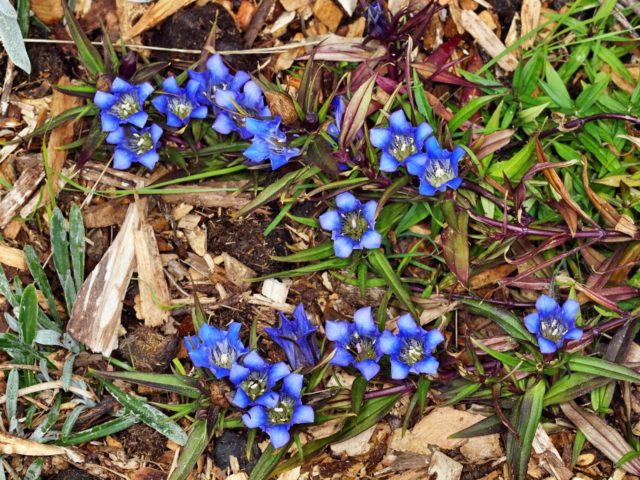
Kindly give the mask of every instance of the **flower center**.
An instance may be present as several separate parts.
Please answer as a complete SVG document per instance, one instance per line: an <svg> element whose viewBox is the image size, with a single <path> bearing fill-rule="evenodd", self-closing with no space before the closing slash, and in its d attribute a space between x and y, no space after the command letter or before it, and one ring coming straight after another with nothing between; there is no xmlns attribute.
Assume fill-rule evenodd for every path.
<svg viewBox="0 0 640 480"><path fill-rule="evenodd" d="M425 173L425 177L428 183L429 183L436 188L455 178L455 174L451 165L448 160L441 160L433 159L427 166Z"/></svg>
<svg viewBox="0 0 640 480"><path fill-rule="evenodd" d="M242 389L247 395L251 401L255 401L259 397L265 393L267 389L267 376L266 372L251 372L250 374L240 385Z"/></svg>
<svg viewBox="0 0 640 480"><path fill-rule="evenodd" d="M286 424L290 423L292 418L294 407L296 402L292 398L285 396L281 396L277 404L274 408L268 410L268 421L270 425Z"/></svg>
<svg viewBox="0 0 640 480"><path fill-rule="evenodd" d="M131 115L138 112L140 109L137 93L132 92L122 94L115 104L111 107L110 112L119 119L123 119L127 118Z"/></svg>
<svg viewBox="0 0 640 480"><path fill-rule="evenodd" d="M229 369L232 365L237 358L237 353L236 349L229 345L228 341L226 340L216 343L216 344L211 351L211 360L213 364L219 367Z"/></svg>
<svg viewBox="0 0 640 480"><path fill-rule="evenodd" d="M568 332L568 328L566 324L560 319L554 316L541 320L541 335L546 338L556 343L563 339L564 335Z"/></svg>
<svg viewBox="0 0 640 480"><path fill-rule="evenodd" d="M376 359L377 355L375 346L376 344L376 338L365 336L361 337L358 333L355 332L346 348L355 356L357 361L360 361L372 359Z"/></svg>
<svg viewBox="0 0 640 480"><path fill-rule="evenodd" d="M411 366L425 358L425 354L424 347L423 343L417 339L413 338L409 338L404 340L400 351L399 358L407 365Z"/></svg>
<svg viewBox="0 0 640 480"><path fill-rule="evenodd" d="M153 149L154 146L152 136L151 138L151 133L147 131L148 132L137 133L139 132L132 132L129 136L127 140L127 148L138 155L141 155Z"/></svg>
<svg viewBox="0 0 640 480"><path fill-rule="evenodd" d="M392 156L396 158L398 161L402 161L411 155L417 152L414 138L410 136L404 135L399 135L395 134L391 141L389 150Z"/></svg>
<svg viewBox="0 0 640 480"><path fill-rule="evenodd" d="M341 214L342 220L342 233L347 236L356 241L360 240L361 236L369 229L369 225L361 210L358 210Z"/></svg>
<svg viewBox="0 0 640 480"><path fill-rule="evenodd" d="M193 111L194 107L192 103L184 94L180 96L176 96L171 98L168 103L169 110L175 115L182 120L183 120Z"/></svg>

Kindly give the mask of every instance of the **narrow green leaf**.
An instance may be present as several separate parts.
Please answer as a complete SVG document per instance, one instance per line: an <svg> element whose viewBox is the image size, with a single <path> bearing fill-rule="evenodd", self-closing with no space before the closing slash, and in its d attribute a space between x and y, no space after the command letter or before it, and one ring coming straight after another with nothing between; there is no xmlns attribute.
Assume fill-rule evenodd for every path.
<svg viewBox="0 0 640 480"><path fill-rule="evenodd" d="M187 441L187 436L180 426L178 425L158 409L139 399L133 397L127 394L111 383L105 380L104 383L105 387L117 401L123 405L127 410L135 415L144 423L179 445L185 445Z"/></svg>
<svg viewBox="0 0 640 480"><path fill-rule="evenodd" d="M486 105L490 103L494 100L504 95L502 94L495 94L475 98L465 103L449 122L449 131L453 133L465 122L470 119L473 115Z"/></svg>
<svg viewBox="0 0 640 480"><path fill-rule="evenodd" d="M82 213L79 206L73 204L70 209L69 228L69 240L71 261L73 268L73 277L75 281L76 291L80 290L84 281L85 261L85 232Z"/></svg>
<svg viewBox="0 0 640 480"><path fill-rule="evenodd" d="M267 447L263 452L250 474L249 480L266 480L270 478L272 473L284 457L288 450L290 443L276 450L270 442Z"/></svg>
<svg viewBox="0 0 640 480"><path fill-rule="evenodd" d="M24 248L24 252L28 268L38 287L45 297L49 309L49 313L54 320L58 323L60 323L60 317L58 313L54 296L49 282L45 272L40 262L40 260L34 248L30 245L26 245Z"/></svg>
<svg viewBox="0 0 640 480"><path fill-rule="evenodd" d="M360 410L363 404L364 396L367 386L368 382L362 375L358 375L354 381L351 388L351 395L353 411L357 414Z"/></svg>
<svg viewBox="0 0 640 480"><path fill-rule="evenodd" d="M315 272L322 271L345 268L351 264L351 259L333 258L325 261L308 265L294 269L275 273L251 279L252 282L262 281L269 278L288 277L296 277Z"/></svg>
<svg viewBox="0 0 640 480"><path fill-rule="evenodd" d="M197 420L193 425L193 429L190 433L178 460L178 467L172 473L168 480L186 480L191 474L198 459L206 448L209 442L209 436L207 430L207 424L206 420Z"/></svg>
<svg viewBox="0 0 640 480"><path fill-rule="evenodd" d="M134 415L128 414L124 416L116 418L82 431L61 438L59 443L64 446L81 444L111 435L127 429L141 421Z"/></svg>
<svg viewBox="0 0 640 480"><path fill-rule="evenodd" d="M348 148L350 144L354 141L358 132L363 127L371 100L375 83L376 77L374 74L370 78L360 85L351 98L345 110L341 127L339 142L340 147L344 149Z"/></svg>
<svg viewBox="0 0 640 480"><path fill-rule="evenodd" d="M446 263L449 268L464 287L467 287L469 276L469 251L468 232L467 228L468 224L468 214L465 210L456 212L452 201L447 201L441 206L447 222L447 226L441 234L441 242Z"/></svg>
<svg viewBox="0 0 640 480"><path fill-rule="evenodd" d="M65 226L65 220L62 212L57 206L52 213L50 221L50 239L54 263L60 282L64 285L66 278L71 275L71 267L69 257L69 245L67 233Z"/></svg>
<svg viewBox="0 0 640 480"><path fill-rule="evenodd" d="M94 371L95 374L104 378L117 379L167 391L171 391L187 397L196 399L201 396L201 392L197 387L197 382L192 378L174 374L163 374L133 371L127 372L114 372Z"/></svg>
<svg viewBox="0 0 640 480"><path fill-rule="evenodd" d="M31 284L25 288L21 299L18 319L19 321L21 331L20 332L21 341L27 345L32 346L36 336L38 313L38 306L35 286Z"/></svg>
<svg viewBox="0 0 640 480"><path fill-rule="evenodd" d="M374 249L369 251L368 258L373 270L385 280L398 298L415 318L419 317L411 299L411 295L406 287L401 281L387 259L381 249Z"/></svg>
<svg viewBox="0 0 640 480"><path fill-rule="evenodd" d="M326 242L316 246L285 256L275 256L270 258L276 261L294 263L322 260L332 256L334 252L332 242Z"/></svg>
<svg viewBox="0 0 640 480"><path fill-rule="evenodd" d="M568 361L568 365L571 370L575 372L597 375L611 379L636 383L640 383L640 374L629 368L623 365L616 364L599 358L574 355Z"/></svg>
<svg viewBox="0 0 640 480"><path fill-rule="evenodd" d="M62 2L64 10L64 16L72 38L78 50L78 57L89 73L94 77L98 76L106 71L101 55L82 30L78 22L68 6L66 2Z"/></svg>
<svg viewBox="0 0 640 480"><path fill-rule="evenodd" d="M451 435L449 438L454 439L459 439L470 438L489 435L497 433L505 433L507 430L502 421L497 415L492 415L462 430Z"/></svg>
<svg viewBox="0 0 640 480"><path fill-rule="evenodd" d="M470 312L492 320L506 332L515 339L528 342L535 343L535 339L526 329L522 320L509 312L505 310L499 309L493 306L488 303L470 299L463 299L462 302L469 308Z"/></svg>

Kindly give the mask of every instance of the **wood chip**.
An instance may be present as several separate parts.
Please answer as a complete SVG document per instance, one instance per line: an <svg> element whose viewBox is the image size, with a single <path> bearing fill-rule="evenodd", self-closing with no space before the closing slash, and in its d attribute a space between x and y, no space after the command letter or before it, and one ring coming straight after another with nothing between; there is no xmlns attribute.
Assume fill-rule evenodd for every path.
<svg viewBox="0 0 640 480"><path fill-rule="evenodd" d="M523 0L521 10L521 36L523 37L535 29L539 25L541 16L541 9L542 5L540 0ZM530 48L535 43L535 35L523 42L522 47L524 49Z"/></svg>
<svg viewBox="0 0 640 480"><path fill-rule="evenodd" d="M0 453L7 455L38 456L37 457L45 456L68 455L69 459L76 462L80 462L84 461L82 455L68 448L39 443L34 441L17 437L0 431Z"/></svg>
<svg viewBox="0 0 640 480"><path fill-rule="evenodd" d="M348 16L352 16L358 3L358 0L337 0L338 2L342 7L344 9Z"/></svg>
<svg viewBox="0 0 640 480"><path fill-rule="evenodd" d="M313 8L313 12L316 18L332 32L335 32L343 18L342 10L334 4L332 0L317 0Z"/></svg>
<svg viewBox="0 0 640 480"><path fill-rule="evenodd" d="M311 0L280 0L281 4L286 11L295 11L311 4Z"/></svg>
<svg viewBox="0 0 640 480"><path fill-rule="evenodd" d="M196 254L202 257L207 253L207 232L206 227L200 226L190 230L185 230L184 233L191 248Z"/></svg>
<svg viewBox="0 0 640 480"><path fill-rule="evenodd" d="M210 191L210 188L204 187L198 187L188 186L195 193L163 195L161 197L164 202L169 203L181 203L183 202L202 207L213 208L232 208L239 209L246 205L250 200L248 196L243 194L235 195L228 193L216 191ZM180 188L179 185L174 188Z"/></svg>
<svg viewBox="0 0 640 480"><path fill-rule="evenodd" d="M126 203L121 199L114 199L101 204L93 205L83 210L83 218L86 228L90 229L95 228L102 228L122 224L126 216L128 207Z"/></svg>
<svg viewBox="0 0 640 480"><path fill-rule="evenodd" d="M370 440L377 426L375 425L355 436L342 442L332 444L330 447L332 452L337 455L345 454L350 457L353 457L366 454L371 450Z"/></svg>
<svg viewBox="0 0 640 480"><path fill-rule="evenodd" d="M501 54L505 51L506 47L493 31L483 22L477 14L471 11L465 10L460 13L462 25L466 31L472 35L477 42L488 54L494 58ZM517 58L510 52L500 58L497 62L500 67L507 72L511 72L515 70L518 64Z"/></svg>
<svg viewBox="0 0 640 480"><path fill-rule="evenodd" d="M573 478L573 474L571 470L566 467L558 451L549 437L540 424L538 424L533 441L533 448L538 458L540 464L548 473L553 475L558 480L569 480Z"/></svg>
<svg viewBox="0 0 640 480"><path fill-rule="evenodd" d="M239 29L243 31L247 29L257 9L256 5L250 0L243 0L239 7L236 15L236 19Z"/></svg>
<svg viewBox="0 0 640 480"><path fill-rule="evenodd" d="M174 220L179 221L186 215L192 211L194 207L193 205L188 204L184 203L180 203L180 204L174 207L171 212L174 219Z"/></svg>
<svg viewBox="0 0 640 480"><path fill-rule="evenodd" d="M226 276L236 286L248 289L250 284L246 280L256 277L257 275L255 271L248 267L238 260L225 252L221 255L223 259Z"/></svg>
<svg viewBox="0 0 640 480"><path fill-rule="evenodd" d="M289 283L282 282L276 279L268 279L264 281L262 286L261 293L263 296L271 300L276 303L286 303L288 295L289 289Z"/></svg>
<svg viewBox="0 0 640 480"><path fill-rule="evenodd" d="M463 467L460 463L452 459L443 453L438 451L435 451L432 456L428 472L429 478L436 478L439 480L458 480L460 479Z"/></svg>
<svg viewBox="0 0 640 480"><path fill-rule="evenodd" d="M157 25L181 9L193 3L196 0L160 0L150 8L149 8L132 28L123 34L123 39L128 40Z"/></svg>
<svg viewBox="0 0 640 480"><path fill-rule="evenodd" d="M26 270L27 266L25 257L23 251L19 249L0 244L0 264L1 264L21 270Z"/></svg>
<svg viewBox="0 0 640 480"><path fill-rule="evenodd" d="M132 239L140 223L139 204L130 204L124 223L107 251L101 260L84 283L78 294L67 329L70 335L93 351L108 356L117 347L123 301L131 278L135 261L135 243ZM147 203L143 200L141 204Z"/></svg>
<svg viewBox="0 0 640 480"><path fill-rule="evenodd" d="M141 304L141 316L144 321L145 326L151 327L162 326L169 320L169 311L163 308L171 304L171 299L166 281L163 273L162 262L152 226L144 223L134 234L135 251Z"/></svg>
<svg viewBox="0 0 640 480"><path fill-rule="evenodd" d="M60 2L48 0L30 0L29 7L37 18L47 25L56 25L63 19L63 12L62 3Z"/></svg>
<svg viewBox="0 0 640 480"><path fill-rule="evenodd" d="M45 174L43 164L37 163L26 170L22 173L10 192L5 195L0 202L0 228L4 228L12 219L21 208L26 204L38 187L40 183L44 178Z"/></svg>

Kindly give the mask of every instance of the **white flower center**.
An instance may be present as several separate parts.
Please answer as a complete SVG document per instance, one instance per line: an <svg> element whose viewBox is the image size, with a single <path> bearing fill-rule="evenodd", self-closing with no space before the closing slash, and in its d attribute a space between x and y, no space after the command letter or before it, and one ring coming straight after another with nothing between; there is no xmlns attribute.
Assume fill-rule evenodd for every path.
<svg viewBox="0 0 640 480"><path fill-rule="evenodd" d="M568 326L560 319L554 316L541 320L541 335L545 338L557 343L561 340L568 331Z"/></svg>
<svg viewBox="0 0 640 480"><path fill-rule="evenodd" d="M280 398L280 399L277 405L273 408L268 410L268 421L270 425L287 424L290 422L293 414L294 407L296 402L289 397L284 396Z"/></svg>
<svg viewBox="0 0 640 480"><path fill-rule="evenodd" d="M110 112L119 119L123 119L127 118L131 115L138 112L140 109L137 93L133 92L129 92L121 95L121 96L114 105L110 108Z"/></svg>
<svg viewBox="0 0 640 480"><path fill-rule="evenodd" d="M183 120L193 111L194 107L192 103L184 94L180 96L175 96L169 99L168 103L168 107L171 112L179 118Z"/></svg>
<svg viewBox="0 0 640 480"><path fill-rule="evenodd" d="M142 155L150 150L154 147L152 138L150 132L146 132L140 133L134 132L129 135L127 141L127 148L138 155Z"/></svg>
<svg viewBox="0 0 640 480"><path fill-rule="evenodd" d="M217 343L216 344L211 351L211 359L212 363L219 367L229 369L237 358L237 351L229 344L227 339L222 341Z"/></svg>
<svg viewBox="0 0 640 480"><path fill-rule="evenodd" d="M425 173L425 178L429 184L431 184L435 189L455 178L455 174L449 160L443 160L433 159L427 166Z"/></svg>
<svg viewBox="0 0 640 480"><path fill-rule="evenodd" d="M413 137L405 135L397 135L397 134L393 136L390 145L389 150L392 156L396 158L399 162L414 154L417 150L415 145L415 141Z"/></svg>
<svg viewBox="0 0 640 480"><path fill-rule="evenodd" d="M424 347L423 343L417 339L413 338L409 338L404 340L400 351L399 358L407 365L411 366L425 358L425 354Z"/></svg>

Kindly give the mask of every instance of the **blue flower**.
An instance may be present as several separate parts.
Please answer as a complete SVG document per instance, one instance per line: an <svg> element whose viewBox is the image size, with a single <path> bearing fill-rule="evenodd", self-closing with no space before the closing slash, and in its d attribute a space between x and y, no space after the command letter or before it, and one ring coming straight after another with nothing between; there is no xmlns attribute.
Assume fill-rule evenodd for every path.
<svg viewBox="0 0 640 480"><path fill-rule="evenodd" d="M121 126L109 134L106 139L107 143L116 145L114 155L114 160L113 164L114 168L122 170L127 169L135 162L142 164L149 169L153 169L159 158L156 148L163 131L158 125L152 124L151 126L139 129L129 125Z"/></svg>
<svg viewBox="0 0 640 480"><path fill-rule="evenodd" d="M437 191L444 192L447 187L454 189L458 188L463 181L458 175L458 162L464 156L465 152L462 147L455 147L453 151L449 151L440 147L435 137L431 137L425 142L426 148L426 154L422 154L416 155L407 160L407 169L411 174L419 177L419 193L426 196L432 196Z"/></svg>
<svg viewBox="0 0 640 480"><path fill-rule="evenodd" d="M272 404L275 394L272 390L276 383L290 373L290 369L285 363L281 362L271 365L264 361L256 351L252 351L242 359L242 365L235 363L231 366L229 377L230 381L237 387L232 403L236 406L243 409L253 405L262 405L266 406Z"/></svg>
<svg viewBox="0 0 640 480"><path fill-rule="evenodd" d="M207 324L203 324L198 333L198 337L192 336L186 337L185 342L186 347L193 364L197 367L201 367L210 369L217 379L221 379L229 376L232 365L237 362L238 358L245 354L249 351L239 339L239 332L242 324L233 321L229 326L228 331L218 329Z"/></svg>
<svg viewBox="0 0 640 480"><path fill-rule="evenodd" d="M323 229L331 231L334 242L334 252L337 257L344 258L349 257L354 249L358 250L363 248L372 249L380 247L381 243L381 234L375 230L375 213L377 206L377 202L372 200L363 205L349 191L336 196L337 210L328 210L319 217L320 224Z"/></svg>
<svg viewBox="0 0 640 480"><path fill-rule="evenodd" d="M529 332L537 336L538 343L541 353L545 354L552 353L561 348L566 340L579 340L582 336L584 332L580 329L575 327L575 320L580 308L577 301L570 299L566 300L562 307L554 300L545 294L539 297L536 303L537 312L527 315L524 319L525 325Z"/></svg>
<svg viewBox="0 0 640 480"><path fill-rule="evenodd" d="M244 71L238 71L235 75L231 75L219 54L215 54L209 58L206 64L207 70L203 72L188 71L189 78L195 81L199 84L197 96L199 103L210 106L215 104L215 98L218 91L231 91L238 92L245 83L250 80L250 76Z"/></svg>
<svg viewBox="0 0 640 480"><path fill-rule="evenodd" d="M240 136L244 139L250 138L252 135L245 127L247 117L262 119L271 117L271 113L269 109L266 105L263 93L259 86L253 81L249 81L244 85L242 93L238 93L231 90L217 91L215 97L216 104L218 108L216 119L212 127L217 132L223 134L228 134L235 131L239 132ZM240 111L237 110L239 105Z"/></svg>
<svg viewBox="0 0 640 480"><path fill-rule="evenodd" d="M432 129L427 123L423 123L416 127L409 123L406 118L403 110L400 109L391 114L389 118L389 128L375 128L370 131L370 138L371 144L378 148L382 149L382 153L379 166L381 171L388 172L394 172L402 164L407 163L416 158L420 153L426 140L432 133Z"/></svg>
<svg viewBox="0 0 640 480"><path fill-rule="evenodd" d="M348 103L346 98L343 96L339 96L334 98L331 104L333 111L334 119L334 123L330 123L327 128L327 132L333 140L337 142L339 138L341 130L342 123L345 111Z"/></svg>
<svg viewBox="0 0 640 480"><path fill-rule="evenodd" d="M298 156L301 152L299 148L293 148L288 146L287 138L285 134L280 131L280 125L281 119L279 115L273 120L260 120L252 118L246 118L245 125L246 130L249 134L254 135L252 143L243 153L252 163L261 163L268 159L270 159L272 170L275 170L285 164L292 158Z"/></svg>
<svg viewBox="0 0 640 480"><path fill-rule="evenodd" d="M365 11L366 27L367 34L382 38L386 33L388 29L388 22L383 9L379 1L377 0L369 4Z"/></svg>
<svg viewBox="0 0 640 480"><path fill-rule="evenodd" d="M335 342L335 351L329 363L344 367L352 365L359 370L366 380L373 378L380 369L378 363L382 353L379 343L380 333L373 319L371 307L365 307L356 311L354 315L354 323L343 321L327 321L325 325L326 338Z"/></svg>
<svg viewBox="0 0 640 480"><path fill-rule="evenodd" d="M242 415L243 422L249 428L259 428L268 434L274 447L279 448L287 444L290 439L289 429L294 425L314 422L315 416L312 407L302 404L301 395L303 376L292 372L284 378L282 387L279 393L271 398L267 405L257 405L251 408L246 414Z"/></svg>
<svg viewBox="0 0 640 480"><path fill-rule="evenodd" d="M319 360L320 354L315 335L317 328L312 325L308 319L303 304L299 304L293 312L293 320L288 320L281 311L280 316L281 321L279 328L265 328L264 330L275 343L280 346L284 352L290 365L295 370L305 367L315 366Z"/></svg>
<svg viewBox="0 0 640 480"><path fill-rule="evenodd" d="M200 85L195 80L190 80L187 84L185 88L180 88L177 83L175 77L168 77L163 82L163 89L164 94L157 97L152 100L153 104L158 111L166 115L167 119L166 122L168 126L178 128L188 124L191 118L206 118L208 111L206 106L200 105L196 97Z"/></svg>
<svg viewBox="0 0 640 480"><path fill-rule="evenodd" d="M155 89L147 82L137 85L131 84L120 78L116 78L113 82L111 88L111 92L97 91L94 97L94 102L101 110L100 114L102 127L103 132L113 132L122 124L131 124L139 128L144 127L148 118L148 114L143 111L143 103Z"/></svg>
<svg viewBox="0 0 640 480"><path fill-rule="evenodd" d="M384 331L380 338L380 351L391 356L391 374L393 379L405 379L410 373L419 374L436 374L439 363L432 355L433 349L445 339L438 329L427 331L417 325L411 314L404 314L397 320L398 334L395 335L388 331Z"/></svg>

